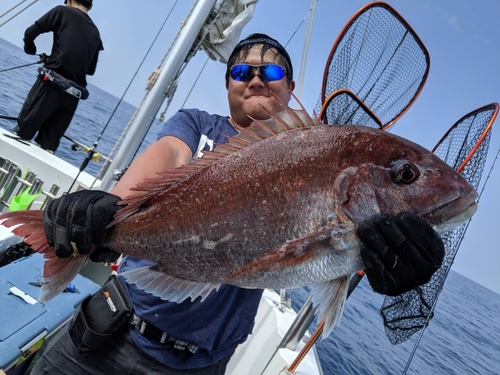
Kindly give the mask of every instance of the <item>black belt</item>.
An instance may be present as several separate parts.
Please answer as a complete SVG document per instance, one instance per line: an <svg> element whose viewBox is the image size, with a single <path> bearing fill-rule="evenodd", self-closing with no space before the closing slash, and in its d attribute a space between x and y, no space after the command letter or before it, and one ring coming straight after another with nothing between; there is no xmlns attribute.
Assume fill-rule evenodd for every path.
<svg viewBox="0 0 500 375"><path fill-rule="evenodd" d="M192 353L194 353L197 351L198 347L192 344L187 343L176 339L167 333L156 327L146 322L140 318L136 314L132 314L130 319L130 323L135 326L139 333L140 333L145 337L156 340L163 344L167 343L166 344L171 347L171 349L176 351L178 350L183 351L187 350Z"/></svg>

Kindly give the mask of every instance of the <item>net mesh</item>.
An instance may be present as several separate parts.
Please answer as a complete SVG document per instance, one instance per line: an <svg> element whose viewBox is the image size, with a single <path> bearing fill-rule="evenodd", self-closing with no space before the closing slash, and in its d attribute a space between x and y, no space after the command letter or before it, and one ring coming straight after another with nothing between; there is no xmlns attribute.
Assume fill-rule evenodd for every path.
<svg viewBox="0 0 500 375"><path fill-rule="evenodd" d="M384 324L386 334L391 344L398 344L404 342L425 326L427 320L432 318L432 309L443 286L459 247L460 243L467 228L468 221L460 226L448 232L441 236L445 246L445 256L442 267L436 272L428 283L411 291L395 297L386 296L380 311ZM461 175L477 190L481 179L487 156L490 140L490 126L498 109L496 104L481 108L465 116L455 124L435 148L434 153L457 170L472 153L472 157L461 171Z"/></svg>
<svg viewBox="0 0 500 375"><path fill-rule="evenodd" d="M326 99L331 95L342 89L349 90L371 109L384 126L388 126L403 113L413 103L425 82L429 68L427 51L417 36L398 14L386 4L374 3L357 13L339 36L333 48L330 61L325 69L324 90L316 107L316 112L319 113ZM359 107L347 96L343 95L339 100L331 101L324 112L323 121L329 124L365 124L372 121L366 111L359 111Z"/></svg>
<svg viewBox="0 0 500 375"><path fill-rule="evenodd" d="M359 100L355 95L350 92L338 92L335 96L331 97L325 104L325 108L324 112L329 120L330 119L333 121L325 121L325 123L332 124L362 124L366 126L377 128L382 128L380 121L374 114L366 110L364 106L360 104Z"/></svg>

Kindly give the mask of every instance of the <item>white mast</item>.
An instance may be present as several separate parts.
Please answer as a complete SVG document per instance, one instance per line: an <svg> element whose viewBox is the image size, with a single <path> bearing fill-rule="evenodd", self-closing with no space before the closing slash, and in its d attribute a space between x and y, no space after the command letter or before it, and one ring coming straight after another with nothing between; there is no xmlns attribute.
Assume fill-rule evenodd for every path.
<svg viewBox="0 0 500 375"><path fill-rule="evenodd" d="M210 12L217 0L198 0L186 25L180 32L179 37L170 54L167 58L164 65L167 69L162 69L157 81L151 90L133 121L127 134L114 159L110 164L104 175L100 186L100 190L108 191L113 187L115 183L112 178L113 170L124 170L129 164L160 109L162 104L166 97L165 93L170 84L177 74L182 65L186 59Z"/></svg>
<svg viewBox="0 0 500 375"><path fill-rule="evenodd" d="M302 55L299 76L296 82L297 82L295 94L300 101L301 98L305 74L310 42L314 20L316 7L318 0L311 0L310 5L310 9L308 15L308 20L305 35ZM301 108L297 102L297 109Z"/></svg>

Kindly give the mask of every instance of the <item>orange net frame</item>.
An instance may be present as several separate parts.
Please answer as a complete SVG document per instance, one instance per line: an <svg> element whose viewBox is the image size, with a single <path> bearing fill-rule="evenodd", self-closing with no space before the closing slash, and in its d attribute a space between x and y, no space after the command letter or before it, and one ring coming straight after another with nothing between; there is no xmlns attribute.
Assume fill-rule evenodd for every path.
<svg viewBox="0 0 500 375"><path fill-rule="evenodd" d="M423 43L407 22L388 4L381 2L373 2L363 7L355 13L344 27L334 43L327 61L323 79L322 91L316 111L325 124L349 124L366 125L386 129L393 125L412 105L420 93L428 76L430 60L429 55Z"/></svg>

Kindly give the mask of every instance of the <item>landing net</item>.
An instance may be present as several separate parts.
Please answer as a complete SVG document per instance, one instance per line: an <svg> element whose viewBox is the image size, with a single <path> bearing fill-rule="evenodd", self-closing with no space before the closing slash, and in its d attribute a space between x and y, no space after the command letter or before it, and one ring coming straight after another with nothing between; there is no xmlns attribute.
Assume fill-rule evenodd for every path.
<svg viewBox="0 0 500 375"><path fill-rule="evenodd" d="M433 309L452 265L469 222L469 221L441 236L445 246L445 257L442 265L427 284L396 297L386 297L380 311L383 318L387 337L392 344L398 344L407 340L415 333L426 326L433 315ZM432 151L456 170L477 190L480 183L488 152L492 125L500 108L496 102L472 111L456 122L438 143Z"/></svg>
<svg viewBox="0 0 500 375"><path fill-rule="evenodd" d="M404 19L387 3L373 2L360 9L343 28L333 46L326 64L323 80L322 90L316 111L324 122L330 124L362 124L386 129L395 123L409 108L417 98L425 83L429 69L429 54L418 36ZM369 113L360 103L369 108Z"/></svg>

